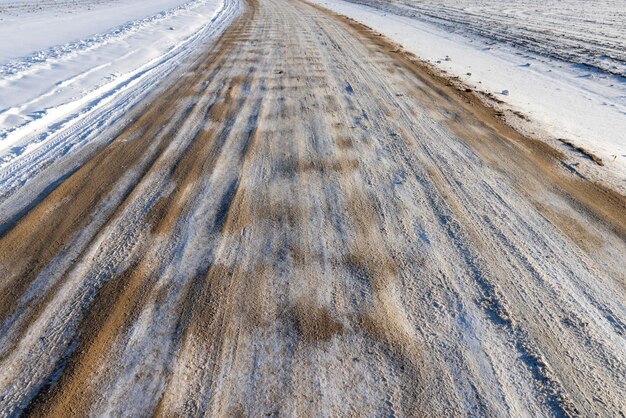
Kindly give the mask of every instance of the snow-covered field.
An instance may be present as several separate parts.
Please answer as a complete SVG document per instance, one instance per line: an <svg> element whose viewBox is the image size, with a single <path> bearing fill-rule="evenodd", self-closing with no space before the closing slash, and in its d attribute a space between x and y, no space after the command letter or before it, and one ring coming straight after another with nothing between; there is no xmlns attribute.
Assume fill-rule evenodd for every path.
<svg viewBox="0 0 626 418"><path fill-rule="evenodd" d="M626 2L622 0L597 0L592 2L585 0L518 0L514 1L492 0L354 0L351 2L366 4L400 15L413 17L439 25L452 32L479 35L497 42L509 44L524 50L595 68L626 77Z"/></svg>
<svg viewBox="0 0 626 418"><path fill-rule="evenodd" d="M3 42L0 46L0 64L5 65L7 62L46 50L51 47L58 47L70 42L79 42L97 34L105 33L118 26L153 16L162 12L185 4L190 0L137 0L126 2L119 0L50 0L44 1L22 0L0 0L0 38Z"/></svg>
<svg viewBox="0 0 626 418"><path fill-rule="evenodd" d="M3 196L33 176L52 159L108 139L104 133L125 117L128 111L150 93L187 58L201 50L198 46L216 37L227 25L239 8L239 3L235 1L225 3L220 0L138 0L126 2L118 0L47 1L43 2L0 0L0 162L0 188Z"/></svg>
<svg viewBox="0 0 626 418"><path fill-rule="evenodd" d="M543 139L564 152L576 170L595 179L605 180L623 193L626 188L626 29L626 0L603 0L592 3L578 0L554 1L525 0L518 2L495 0L445 0L431 1L397 0L386 1L372 0L317 0L318 4L355 19L388 37L447 75L458 78L461 83L496 100L487 100L504 112L508 122L528 135ZM562 143L561 139L600 157L604 166L600 167L573 147Z"/></svg>

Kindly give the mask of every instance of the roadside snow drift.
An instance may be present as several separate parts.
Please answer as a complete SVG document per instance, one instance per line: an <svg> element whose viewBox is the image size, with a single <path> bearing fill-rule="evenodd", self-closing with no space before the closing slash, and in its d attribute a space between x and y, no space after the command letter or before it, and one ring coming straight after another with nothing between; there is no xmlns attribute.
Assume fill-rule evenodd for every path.
<svg viewBox="0 0 626 418"><path fill-rule="evenodd" d="M381 0L314 0L318 4L355 19L390 38L418 57L477 92L498 109L504 111L507 122L528 135L546 140L554 147L562 150L569 158L570 165L583 174L608 184L624 193L626 189L626 11L623 0L604 0L596 2L569 0L556 3L537 0L527 0L511 2L496 0L443 0L439 1ZM600 158L602 167L590 160L589 153Z"/></svg>
<svg viewBox="0 0 626 418"><path fill-rule="evenodd" d="M0 196L6 196L18 185L25 183L51 160L106 140L108 131L124 120L124 115L150 93L185 60L196 54L202 45L216 37L227 25L239 8L237 1L207 0L169 0L124 2L116 1L51 2L41 3L6 1L0 2L0 16L3 20L0 26L0 98Z"/></svg>

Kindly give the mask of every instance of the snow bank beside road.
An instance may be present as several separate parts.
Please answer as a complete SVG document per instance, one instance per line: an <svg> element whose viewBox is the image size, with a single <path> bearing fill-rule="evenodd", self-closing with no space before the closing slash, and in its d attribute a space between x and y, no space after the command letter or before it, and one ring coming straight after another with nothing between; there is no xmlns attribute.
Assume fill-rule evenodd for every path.
<svg viewBox="0 0 626 418"><path fill-rule="evenodd" d="M624 78L554 58L532 53L486 38L465 33L453 33L435 24L412 17L395 15L388 11L340 0L315 0L318 4L354 19L385 35L419 57L476 90L491 94L504 103L494 106L507 108L527 115L529 121L512 114L506 119L514 126L527 134L544 139L562 149L580 172L605 180L623 192L626 188L626 83ZM601 157L605 165L601 168L572 147L562 144L558 139L564 139Z"/></svg>
<svg viewBox="0 0 626 418"><path fill-rule="evenodd" d="M511 45L521 50L552 57L565 61L584 65L617 75L626 76L626 4L625 0L540 0L350 0L350 2L364 4L396 15L410 17L436 24L448 31L480 36L501 44Z"/></svg>
<svg viewBox="0 0 626 418"><path fill-rule="evenodd" d="M0 201L48 166L50 161L96 143L106 141L109 136L102 134L125 117L129 111L157 87L162 80L179 68L181 63L198 53L220 33L238 12L241 3L237 0L193 0L183 3L179 0L157 0L153 3L136 0L135 15L144 6L144 13L159 5L162 9L151 15L127 22L120 11L133 9L133 3L90 0L93 9L76 11L80 21L73 26L77 33L62 35L69 39L84 31L93 20L124 22L105 31L59 45L51 45L40 51L0 64L0 180ZM43 7L41 13L51 19L44 27L55 27L62 31L63 14L57 15ZM40 13L36 11L22 12L11 9L3 2L2 16L9 16L13 13Z"/></svg>

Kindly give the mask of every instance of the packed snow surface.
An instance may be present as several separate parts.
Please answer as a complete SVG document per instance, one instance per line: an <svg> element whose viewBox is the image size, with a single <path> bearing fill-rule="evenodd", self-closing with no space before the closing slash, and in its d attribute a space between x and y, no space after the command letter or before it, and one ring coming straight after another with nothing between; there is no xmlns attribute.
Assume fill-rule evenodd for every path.
<svg viewBox="0 0 626 418"><path fill-rule="evenodd" d="M384 1L374 0L316 0L319 4L355 19L382 33L422 59L478 91L487 93L501 102L502 106L524 114L524 118L512 117L510 123L527 134L545 139L571 156L573 164L583 163L594 178L605 180L623 191L626 183L626 0L603 0L592 3L578 0L554 1L527 0L512 2L493 0ZM561 138L600 157L604 166L600 167L588 162L588 157L559 142Z"/></svg>

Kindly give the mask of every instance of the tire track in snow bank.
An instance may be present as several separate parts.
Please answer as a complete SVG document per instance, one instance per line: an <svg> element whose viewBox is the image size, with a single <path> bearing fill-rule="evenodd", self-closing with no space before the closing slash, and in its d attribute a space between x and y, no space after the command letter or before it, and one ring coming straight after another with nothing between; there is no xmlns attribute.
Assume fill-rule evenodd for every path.
<svg viewBox="0 0 626 418"><path fill-rule="evenodd" d="M74 102L66 104L52 114L24 127L13 133L20 143L26 144L15 152L4 155L5 163L0 169L0 190L0 224L12 223L12 218L5 218L6 208L15 213L14 207L27 207L31 202L10 199L15 189L25 186L31 188L31 193L43 196L51 191L38 183L30 184L30 180L44 170L50 176L64 177L71 171L71 167L56 165L56 160L68 155L78 159L77 165L94 150L110 141L128 119L130 113L157 89L163 80L175 73L181 61L192 59L198 46L212 41L227 25L238 11L238 2L227 2L203 28L170 50L165 54ZM4 138L10 143L17 141L10 138ZM36 132L45 126L43 134Z"/></svg>

